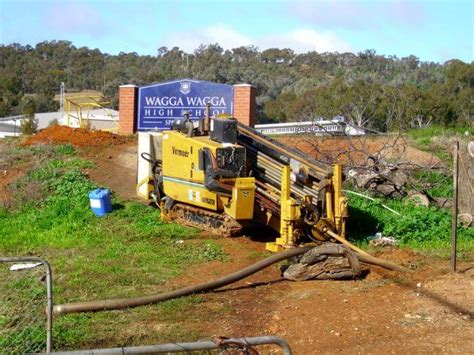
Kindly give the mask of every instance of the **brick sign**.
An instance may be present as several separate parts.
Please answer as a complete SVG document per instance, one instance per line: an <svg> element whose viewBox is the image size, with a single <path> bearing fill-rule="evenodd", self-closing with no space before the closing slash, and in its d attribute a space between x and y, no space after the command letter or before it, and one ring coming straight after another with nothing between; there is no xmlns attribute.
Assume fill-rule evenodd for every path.
<svg viewBox="0 0 474 355"><path fill-rule="evenodd" d="M198 119L204 117L207 104L209 103L211 116L214 116L221 113L233 113L233 98L234 90L233 86L203 81L186 79L182 80L172 81L138 88L138 108L137 113L138 123L137 127L139 131L170 129L174 119L182 118L184 111L187 111L192 119Z"/></svg>

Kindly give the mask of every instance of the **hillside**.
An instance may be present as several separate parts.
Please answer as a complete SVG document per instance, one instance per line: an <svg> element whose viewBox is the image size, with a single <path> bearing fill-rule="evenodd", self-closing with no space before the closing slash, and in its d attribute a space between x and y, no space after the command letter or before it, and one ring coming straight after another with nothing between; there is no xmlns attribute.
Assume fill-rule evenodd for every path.
<svg viewBox="0 0 474 355"><path fill-rule="evenodd" d="M297 54L291 49L269 49L262 51L252 46L236 48L224 51L218 44L201 46L192 53L187 53L177 47L170 48L160 47L156 56L142 56L135 53L121 53L114 55L103 53L98 49L78 48L68 41L44 41L33 46L14 44L0 46L0 117L21 113L28 100L34 100L37 112L56 110L59 104L52 99L58 93L60 83L65 82L67 92L77 92L85 89L101 91L116 107L118 85L132 83L141 85L179 78L191 78L231 84L246 82L257 87L257 113L259 122L306 120L322 116L331 117L341 113L358 124L382 130L421 126L432 123L447 125L465 125L473 122L474 65L454 59L443 64L421 61L414 55L402 58L378 55L373 49L358 53L322 53L312 52Z"/></svg>

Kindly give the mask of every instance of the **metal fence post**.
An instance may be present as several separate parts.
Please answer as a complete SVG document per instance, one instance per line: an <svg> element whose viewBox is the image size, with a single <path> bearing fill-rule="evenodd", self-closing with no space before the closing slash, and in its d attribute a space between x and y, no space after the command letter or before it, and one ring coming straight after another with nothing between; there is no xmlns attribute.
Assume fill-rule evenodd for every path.
<svg viewBox="0 0 474 355"><path fill-rule="evenodd" d="M453 167L453 190L452 225L451 250L451 271L456 273L456 260L457 238L457 226L458 204L458 173L459 147L459 143L460 142L456 141L454 146Z"/></svg>

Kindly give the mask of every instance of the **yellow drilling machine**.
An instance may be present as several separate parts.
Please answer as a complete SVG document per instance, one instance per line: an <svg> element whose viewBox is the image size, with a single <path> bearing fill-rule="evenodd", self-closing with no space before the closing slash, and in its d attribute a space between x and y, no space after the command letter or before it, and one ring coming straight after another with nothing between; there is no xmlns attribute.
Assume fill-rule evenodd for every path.
<svg viewBox="0 0 474 355"><path fill-rule="evenodd" d="M268 226L280 234L266 245L267 249L277 253L254 264L214 280L155 295L74 303L54 306L54 313L59 314L119 309L144 305L217 289L236 282L280 261L291 259L290 265L281 267L283 277L292 280L327 279L343 279L359 277L362 273L359 261L398 271L407 271L407 269L373 257L345 241L345 223L347 216L347 200L342 193L342 172L339 164L332 167L323 164L298 151L285 146L228 117L208 118L193 120L186 116L173 122L172 129L161 132L139 132L139 146L138 177L137 192L139 196L152 199L161 210L163 218L203 229L222 236L231 236L237 234L245 227ZM333 238L358 252L353 252L343 245L331 243L316 247L312 245L299 246L308 242L318 245Z"/></svg>
<svg viewBox="0 0 474 355"><path fill-rule="evenodd" d="M137 192L139 196L152 199L161 210L163 218L203 229L222 236L231 236L237 234L245 227L268 226L280 234L275 240L266 244L266 248L277 253L254 264L214 280L155 295L74 303L54 306L54 313L59 314L119 309L160 302L192 294L207 292L236 282L280 261L291 260L289 264L281 267L282 277L291 280L327 279L353 279L363 274L359 261L392 270L404 271L408 269L371 256L345 241L345 224L347 216L347 200L342 193L342 171L339 165L327 166L298 151L285 146L228 117L208 118L193 120L186 115L183 119L173 121L172 129L161 132L139 132L139 147L138 175ZM320 244L333 239L347 245L331 243ZM308 242L319 246L309 245L300 246Z"/></svg>
<svg viewBox="0 0 474 355"><path fill-rule="evenodd" d="M340 165L329 166L315 160L303 153L282 144L227 116L192 120L185 114L183 119L175 120L170 130L148 134L148 141L139 148L141 157L148 163L147 174L138 181L137 190L140 195L151 198L161 210L163 218L203 229L222 236L232 236L240 233L243 228L266 225L279 233L279 237L266 245L268 250L278 251L300 245L308 241L321 242L330 239L333 235L345 238L345 221L347 217L347 199L342 193L342 170Z"/></svg>

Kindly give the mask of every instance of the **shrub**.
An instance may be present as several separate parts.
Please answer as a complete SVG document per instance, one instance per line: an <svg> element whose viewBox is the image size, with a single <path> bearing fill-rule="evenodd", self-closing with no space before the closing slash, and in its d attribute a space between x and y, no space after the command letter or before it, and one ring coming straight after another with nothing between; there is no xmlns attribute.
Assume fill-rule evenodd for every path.
<svg viewBox="0 0 474 355"><path fill-rule="evenodd" d="M36 133L37 132L38 124L38 120L32 117L28 117L30 118L26 118L21 121L21 131L23 135L31 135Z"/></svg>

